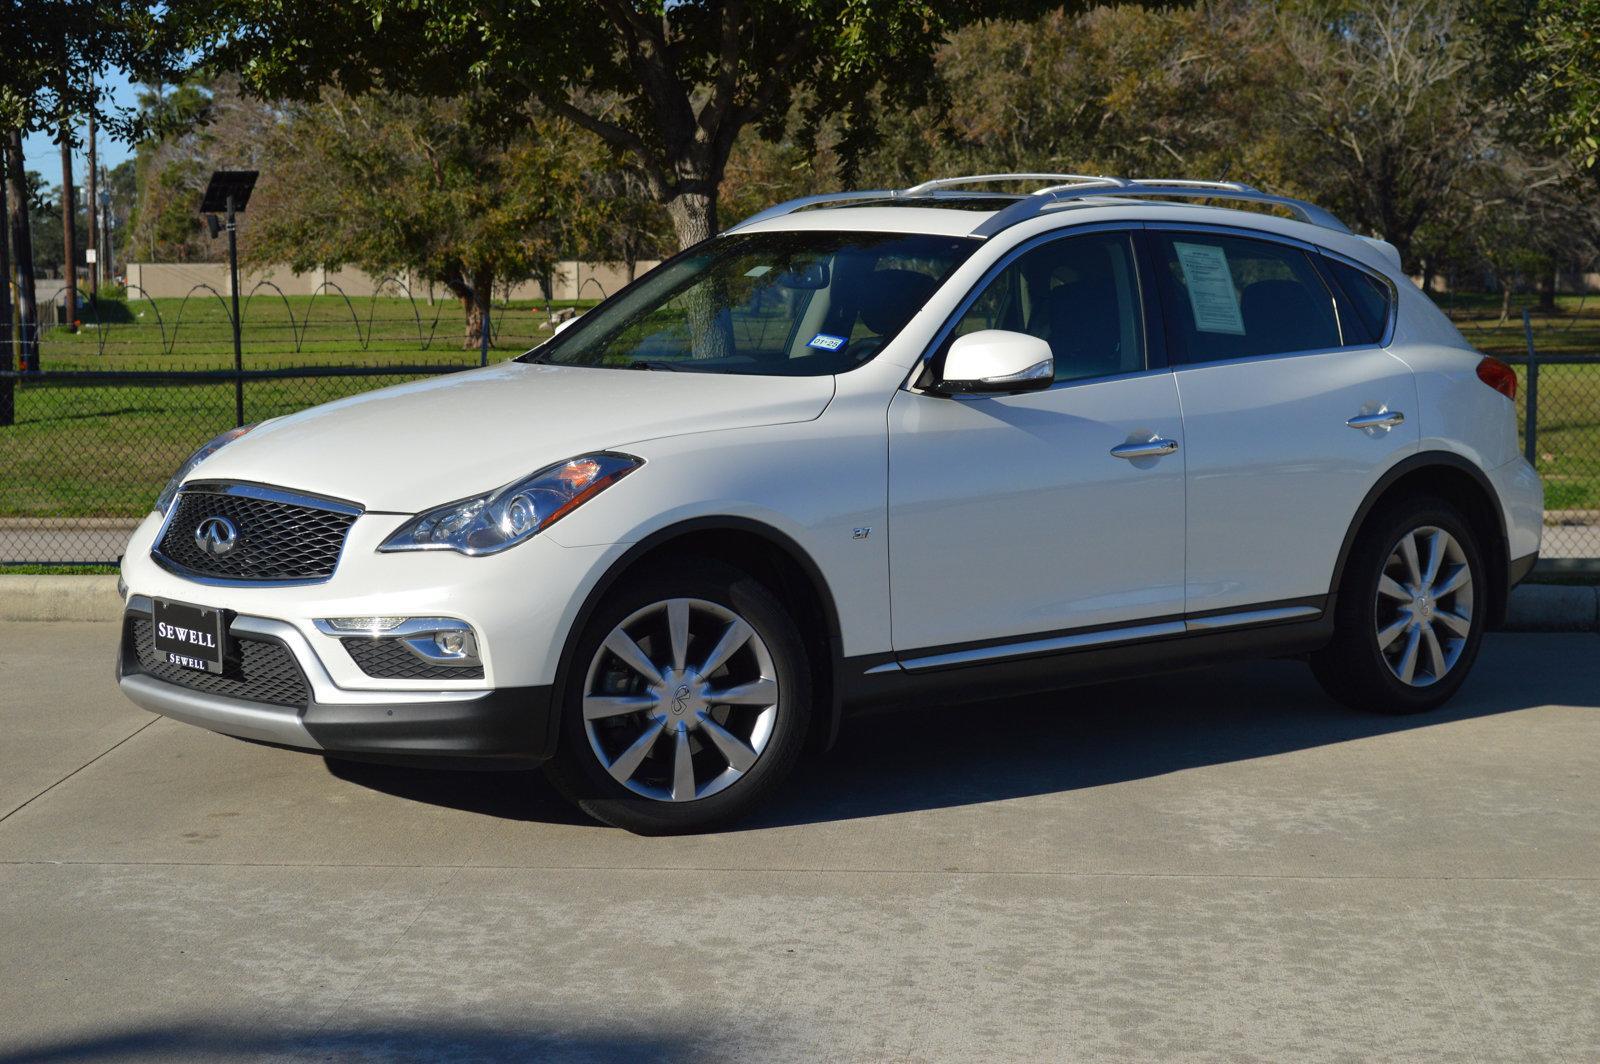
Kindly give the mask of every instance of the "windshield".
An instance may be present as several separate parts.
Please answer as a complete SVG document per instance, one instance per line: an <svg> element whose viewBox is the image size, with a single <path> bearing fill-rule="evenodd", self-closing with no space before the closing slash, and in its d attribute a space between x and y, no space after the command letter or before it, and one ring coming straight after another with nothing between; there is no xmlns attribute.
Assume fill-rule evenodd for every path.
<svg viewBox="0 0 1600 1064"><path fill-rule="evenodd" d="M563 365L791 376L831 375L857 367L880 351L979 243L972 239L923 235L808 231L724 236L710 241L661 266L618 295L581 317L573 326L522 359Z"/></svg>

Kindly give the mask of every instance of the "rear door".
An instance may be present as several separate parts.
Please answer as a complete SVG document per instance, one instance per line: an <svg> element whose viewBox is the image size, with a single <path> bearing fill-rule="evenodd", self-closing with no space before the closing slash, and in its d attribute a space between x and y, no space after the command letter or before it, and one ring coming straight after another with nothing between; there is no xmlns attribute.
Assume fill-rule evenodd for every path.
<svg viewBox="0 0 1600 1064"><path fill-rule="evenodd" d="M1186 608L1191 613L1286 604L1327 595L1340 547L1358 507L1381 471L1418 446L1417 392L1411 372L1330 288L1315 248L1249 231L1168 225L1151 229L1151 243L1184 422L1187 491Z"/></svg>

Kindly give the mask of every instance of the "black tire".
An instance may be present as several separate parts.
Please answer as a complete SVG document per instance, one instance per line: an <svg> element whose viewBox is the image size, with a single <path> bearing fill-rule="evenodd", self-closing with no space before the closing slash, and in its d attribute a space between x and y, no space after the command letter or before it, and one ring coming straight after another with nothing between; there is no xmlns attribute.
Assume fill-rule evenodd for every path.
<svg viewBox="0 0 1600 1064"><path fill-rule="evenodd" d="M1331 697L1352 709L1389 714L1421 713L1439 707L1460 689L1477 655L1489 609L1490 589L1483 551L1471 524L1450 504L1438 498L1420 497L1389 503L1370 516L1348 559L1335 606L1335 634L1328 646L1312 655L1310 661L1316 679ZM1473 598L1469 630L1460 645L1459 654L1441 677L1434 678L1424 686L1414 686L1399 679L1379 645L1379 585L1387 564L1405 535L1429 527L1446 531L1458 544L1470 573Z"/></svg>
<svg viewBox="0 0 1600 1064"><path fill-rule="evenodd" d="M688 834L718 829L742 818L768 798L788 777L804 746L812 711L811 676L806 646L792 617L767 587L739 569L712 560L690 559L672 565L671 571L623 581L595 611L576 642L560 697L561 721L557 754L545 767L555 787L595 819L642 835ZM717 793L681 803L652 798L634 792L612 777L592 746L582 710L591 665L611 631L637 612L657 603L679 598L707 601L732 612L752 627L770 656L778 687L776 716L765 744L754 763L742 775Z"/></svg>

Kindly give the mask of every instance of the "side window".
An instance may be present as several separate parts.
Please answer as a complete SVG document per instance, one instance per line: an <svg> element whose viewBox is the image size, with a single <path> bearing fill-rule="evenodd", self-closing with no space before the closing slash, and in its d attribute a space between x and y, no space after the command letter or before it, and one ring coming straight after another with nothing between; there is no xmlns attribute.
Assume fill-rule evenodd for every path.
<svg viewBox="0 0 1600 1064"><path fill-rule="evenodd" d="M1344 297L1340 300L1341 320L1346 345L1365 345L1379 343L1385 331L1394 298L1393 290L1387 282L1365 271L1324 255L1322 260Z"/></svg>
<svg viewBox="0 0 1600 1064"><path fill-rule="evenodd" d="M989 328L1023 332L1048 341L1052 350L1057 382L1135 372L1145 367L1145 347L1136 263L1129 232L1107 232L1053 240L1024 253L994 278L957 323L953 337Z"/></svg>
<svg viewBox="0 0 1600 1064"><path fill-rule="evenodd" d="M1306 254L1298 248L1267 241L1205 233L1167 232L1155 240L1169 340L1186 362L1200 362L1339 347L1340 333L1332 296Z"/></svg>

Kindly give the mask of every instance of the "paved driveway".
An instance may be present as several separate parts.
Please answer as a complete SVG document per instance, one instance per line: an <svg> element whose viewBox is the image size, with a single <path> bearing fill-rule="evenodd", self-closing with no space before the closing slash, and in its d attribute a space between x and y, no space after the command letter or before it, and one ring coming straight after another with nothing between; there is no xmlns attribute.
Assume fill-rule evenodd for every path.
<svg viewBox="0 0 1600 1064"><path fill-rule="evenodd" d="M1033 699L855 721L830 759L805 766L787 800L747 830L700 838L648 841L581 821L529 774L463 775L344 765L231 740L148 715L121 700L112 686L110 625L0 625L0 1062L186 1059L872 1060L1592 1061L1600 1057L1600 635L1492 635L1477 673L1453 706L1430 718L1395 720L1350 714L1326 701L1294 662L1232 666Z"/></svg>

